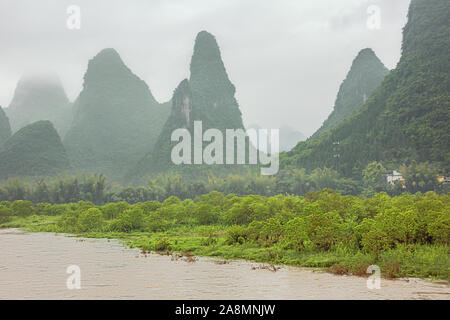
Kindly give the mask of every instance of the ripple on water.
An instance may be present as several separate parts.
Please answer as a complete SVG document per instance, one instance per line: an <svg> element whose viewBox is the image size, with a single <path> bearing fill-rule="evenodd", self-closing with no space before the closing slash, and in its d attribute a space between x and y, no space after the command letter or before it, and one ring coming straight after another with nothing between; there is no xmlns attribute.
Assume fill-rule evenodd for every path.
<svg viewBox="0 0 450 320"><path fill-rule="evenodd" d="M196 262L172 261L169 256L149 255L141 260L134 257L140 257L139 250L125 248L121 242L98 239L83 239L48 233L28 233L18 230L0 230L0 250L2 257L0 268L0 299L191 299L450 299L450 288L448 284L414 279L392 281L382 279L381 290L369 290L366 286L366 279L350 276L338 276L302 268L284 267L276 272L257 268L253 271L251 266L256 264L239 261L219 265L215 259L201 258ZM82 290L68 290L66 286L67 275L66 268L74 264L80 266Z"/></svg>

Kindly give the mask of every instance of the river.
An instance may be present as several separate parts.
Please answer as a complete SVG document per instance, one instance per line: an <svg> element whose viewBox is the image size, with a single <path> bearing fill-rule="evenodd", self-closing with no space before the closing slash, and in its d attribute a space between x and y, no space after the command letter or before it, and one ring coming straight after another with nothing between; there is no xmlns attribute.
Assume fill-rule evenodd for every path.
<svg viewBox="0 0 450 320"><path fill-rule="evenodd" d="M49 233L29 233L14 229L2 229L0 233L0 299L195 299L403 299L450 299L450 287L447 283L416 279L400 280L389 280L381 279L381 289L368 289L365 278L350 276L340 276L303 268L283 267L276 272L262 268L260 264L242 261L223 263L218 259L200 258L195 263L156 254L142 255L139 250L127 248L120 241L100 239L84 239ZM68 289L66 282L71 275L67 273L67 268L73 265L79 266L81 289Z"/></svg>

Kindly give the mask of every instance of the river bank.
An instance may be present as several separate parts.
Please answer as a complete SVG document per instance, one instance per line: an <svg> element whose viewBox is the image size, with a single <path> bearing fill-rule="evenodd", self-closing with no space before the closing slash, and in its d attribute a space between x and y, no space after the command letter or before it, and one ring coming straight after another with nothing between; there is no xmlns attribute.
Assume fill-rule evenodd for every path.
<svg viewBox="0 0 450 320"><path fill-rule="evenodd" d="M327 251L305 250L301 252L279 246L272 246L266 247L254 242L234 243L229 245L228 240L229 229L218 226L198 226L196 227L184 227L174 228L165 232L102 232L94 231L71 234L71 236L85 238L96 239L119 240L128 247L137 249L145 255L155 253L165 256L180 254L183 259L191 256L216 258L223 261L236 260L241 260L267 264L269 270L274 265L310 268L338 275L355 276L366 278L370 275L368 271L369 266L376 265L380 267L382 277L386 279L415 278L449 281L449 275L448 246L415 246L413 251L403 247L390 250L377 256L342 246ZM31 216L23 218L18 217L3 226L18 228L30 232L49 232L63 235L68 233L60 231L57 224L61 217L47 216Z"/></svg>
<svg viewBox="0 0 450 320"><path fill-rule="evenodd" d="M303 197L284 195L272 197L223 195L215 191L193 200L170 197L162 202L154 201L132 204L122 202L99 205L84 201L64 204L33 203L21 200L0 203L0 227L21 228L35 232L67 233L92 238L120 239L131 247L141 249L144 253L157 252L165 254L180 253L186 256L207 256L304 267L323 268L330 272L337 274L368 276L367 270L375 264L385 278L418 278L450 280L450 224L450 196L430 193L390 197L382 192L371 198L343 196L331 190L323 190Z"/></svg>
<svg viewBox="0 0 450 320"><path fill-rule="evenodd" d="M140 250L127 248L124 243L114 240L71 237L49 233L30 233L18 230L2 229L0 233L0 250L3 258L0 263L0 299L403 299L450 299L450 289L448 284L418 279L396 280L381 279L381 289L368 290L365 278L352 276L339 276L310 269L283 266L276 272L262 268L265 265L236 260L225 263L221 260L209 258L199 258L194 263L168 256L153 254L142 254ZM79 265L81 272L81 290L68 290L65 283L70 275L65 271L69 265Z"/></svg>

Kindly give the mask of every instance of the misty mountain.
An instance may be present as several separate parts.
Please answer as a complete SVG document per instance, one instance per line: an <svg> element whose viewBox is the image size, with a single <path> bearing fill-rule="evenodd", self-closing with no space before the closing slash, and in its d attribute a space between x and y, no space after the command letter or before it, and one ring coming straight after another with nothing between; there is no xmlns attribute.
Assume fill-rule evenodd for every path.
<svg viewBox="0 0 450 320"><path fill-rule="evenodd" d="M450 133L447 126L450 116L449 75L450 63L449 55L450 49L450 2L446 0L412 0L409 8L408 21L403 33L402 56L397 66L385 79L358 111L333 129L298 145L284 157L281 164L307 168L324 167L335 167L348 176L359 174L368 163L375 160L381 161L392 168L410 160L423 161L430 161L440 165L444 170L450 170Z"/></svg>
<svg viewBox="0 0 450 320"><path fill-rule="evenodd" d="M9 120L4 111L0 106L0 147L11 135L12 134L10 125Z"/></svg>
<svg viewBox="0 0 450 320"><path fill-rule="evenodd" d="M204 30L197 35L190 67L190 78L183 80L174 92L172 100L172 107L170 115L162 130L153 150L148 153L140 162L131 175L136 176L152 175L175 167L171 160L171 150L178 142L171 142L171 135L174 130L185 127L193 136L194 121L202 121L203 132L210 128L215 128L225 133L225 129L244 129L240 109L235 97L235 88L229 79L222 59L219 47L214 36ZM194 169L192 165L188 168Z"/></svg>
<svg viewBox="0 0 450 320"><path fill-rule="evenodd" d="M279 129L279 152L285 152L289 151L294 147L300 142L305 140L306 136L301 132L294 129L288 126L284 126ZM247 129L254 129L256 130L265 129L258 125L254 124L247 127ZM269 130L267 138L267 144L270 151L270 139L269 137L271 128L266 130ZM256 147L256 141L252 141L252 145ZM267 152L267 150L262 150L263 152Z"/></svg>
<svg viewBox="0 0 450 320"><path fill-rule="evenodd" d="M383 81L389 71L377 57L372 49L369 48L361 50L353 62L351 68L346 78L341 85L336 100L333 111L325 121L321 127L313 136L317 136L335 127L349 116L362 105L363 105L372 93Z"/></svg>
<svg viewBox="0 0 450 320"><path fill-rule="evenodd" d="M285 126L280 128L280 152L285 151L289 151L297 145L300 141L305 141L306 137L302 132L295 130L289 126Z"/></svg>
<svg viewBox="0 0 450 320"><path fill-rule="evenodd" d="M22 128L6 141L0 149L0 179L17 176L23 177L40 176L50 176L70 169L68 157L57 132L50 121L39 121Z"/></svg>
<svg viewBox="0 0 450 320"><path fill-rule="evenodd" d="M60 80L56 75L50 74L29 74L22 77L19 81L15 90L13 98L8 108L5 110L9 118L12 130L14 132L27 125L40 120L50 120L62 137L65 134L71 121L71 111L70 104Z"/></svg>
<svg viewBox="0 0 450 320"><path fill-rule="evenodd" d="M166 104L160 104L156 101L146 83L137 76L126 66L117 52L113 49L104 49L89 61L88 67L84 77L83 89L74 103L74 117L72 125L63 141L77 171L100 172L116 177L124 173L148 152L153 146L170 111Z"/></svg>

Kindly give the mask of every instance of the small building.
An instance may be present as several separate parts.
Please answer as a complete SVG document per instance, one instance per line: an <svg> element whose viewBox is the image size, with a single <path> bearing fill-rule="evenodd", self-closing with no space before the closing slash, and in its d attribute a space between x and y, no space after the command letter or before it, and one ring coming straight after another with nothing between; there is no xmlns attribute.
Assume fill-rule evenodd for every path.
<svg viewBox="0 0 450 320"><path fill-rule="evenodd" d="M450 181L450 177L440 176L438 179L439 183L444 183L442 184L449 183Z"/></svg>
<svg viewBox="0 0 450 320"><path fill-rule="evenodd" d="M394 185L396 181L401 181L403 182L405 180L401 174L401 173L395 170L391 171L388 171L386 174L386 180L388 184Z"/></svg>

